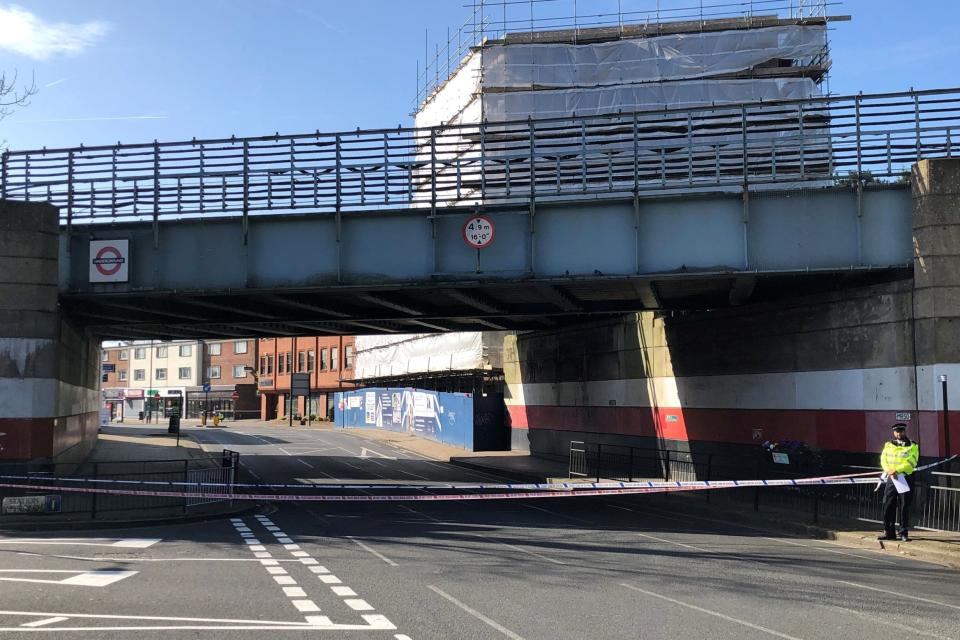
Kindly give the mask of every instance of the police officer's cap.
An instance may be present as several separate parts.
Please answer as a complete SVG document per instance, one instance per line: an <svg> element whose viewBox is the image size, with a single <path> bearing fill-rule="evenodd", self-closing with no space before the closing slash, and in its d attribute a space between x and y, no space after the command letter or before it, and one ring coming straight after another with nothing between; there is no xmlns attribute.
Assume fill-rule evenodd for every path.
<svg viewBox="0 0 960 640"><path fill-rule="evenodd" d="M897 423L892 426L892 430L895 432L904 432L908 429L907 428L906 424L902 423Z"/></svg>

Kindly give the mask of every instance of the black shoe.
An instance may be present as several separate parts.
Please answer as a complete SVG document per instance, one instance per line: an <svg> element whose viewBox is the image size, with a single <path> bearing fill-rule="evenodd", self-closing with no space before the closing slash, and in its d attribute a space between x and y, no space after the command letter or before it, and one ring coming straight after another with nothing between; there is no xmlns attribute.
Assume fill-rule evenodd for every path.
<svg viewBox="0 0 960 640"><path fill-rule="evenodd" d="M908 533L904 532L900 534L899 535L899 540L903 542L909 542L910 540Z"/></svg>
<svg viewBox="0 0 960 640"><path fill-rule="evenodd" d="M883 541L885 540L889 541L893 541L898 539L896 535L892 534L882 534L877 537L878 540Z"/></svg>

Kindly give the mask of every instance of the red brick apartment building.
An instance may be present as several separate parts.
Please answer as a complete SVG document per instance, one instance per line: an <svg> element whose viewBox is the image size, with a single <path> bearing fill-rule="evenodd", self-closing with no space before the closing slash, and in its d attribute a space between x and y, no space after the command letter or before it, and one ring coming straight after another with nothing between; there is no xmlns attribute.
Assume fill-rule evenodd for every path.
<svg viewBox="0 0 960 640"><path fill-rule="evenodd" d="M261 395L261 419L268 420L289 417L291 373L310 372L311 396L308 403L305 397L298 397L293 407L293 415L307 417L313 414L318 419L332 419L334 392L343 389L354 388L354 384L345 381L354 379L355 338L351 336L325 336L321 337L267 338L259 339L258 390Z"/></svg>

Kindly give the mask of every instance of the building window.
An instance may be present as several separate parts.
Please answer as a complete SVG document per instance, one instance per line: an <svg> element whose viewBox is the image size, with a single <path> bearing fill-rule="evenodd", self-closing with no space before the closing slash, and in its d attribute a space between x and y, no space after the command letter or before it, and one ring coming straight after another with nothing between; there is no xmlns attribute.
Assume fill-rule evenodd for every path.
<svg viewBox="0 0 960 640"><path fill-rule="evenodd" d="M331 354L330 363L332 371L336 371L339 366L339 349L336 347L331 347Z"/></svg>
<svg viewBox="0 0 960 640"><path fill-rule="evenodd" d="M277 374L284 374L284 365L285 361L284 354L278 354L277 361Z"/></svg>
<svg viewBox="0 0 960 640"><path fill-rule="evenodd" d="M353 345L346 345L344 348L344 369L352 369L353 364L354 350Z"/></svg>
<svg viewBox="0 0 960 640"><path fill-rule="evenodd" d="M118 380L122 381L126 381L127 379L127 371L128 370L124 369L122 370L118 370Z"/></svg>
<svg viewBox="0 0 960 640"><path fill-rule="evenodd" d="M106 373L102 373L101 376L101 382L105 382L104 383L108 382L108 377L110 376Z"/></svg>
<svg viewBox="0 0 960 640"><path fill-rule="evenodd" d="M120 361L127 361L128 359L128 354L129 356L128 350L124 349L119 351L119 356L118 356Z"/></svg>
<svg viewBox="0 0 960 640"><path fill-rule="evenodd" d="M267 355L267 368L266 372L268 375L273 373L273 363L274 359L273 355Z"/></svg>
<svg viewBox="0 0 960 640"><path fill-rule="evenodd" d="M311 349L307 354L307 372L313 372L315 367L315 352Z"/></svg>
<svg viewBox="0 0 960 640"><path fill-rule="evenodd" d="M221 343L212 343L208 345L208 351L210 355L214 355L218 356L221 355Z"/></svg>
<svg viewBox="0 0 960 640"><path fill-rule="evenodd" d="M180 367L178 373L178 377L182 380L189 379L191 376L191 367Z"/></svg>
<svg viewBox="0 0 960 640"><path fill-rule="evenodd" d="M167 380L167 368L157 368L155 371L155 380Z"/></svg>
<svg viewBox="0 0 960 640"><path fill-rule="evenodd" d="M246 354L248 348L247 341L234 341L234 354Z"/></svg>
<svg viewBox="0 0 960 640"><path fill-rule="evenodd" d="M134 372L134 380L137 381L143 381L145 378L145 370L143 369L135 369Z"/></svg>
<svg viewBox="0 0 960 640"><path fill-rule="evenodd" d="M286 355L286 369L288 372L292 372L292 352L288 352L284 355Z"/></svg>
<svg viewBox="0 0 960 640"><path fill-rule="evenodd" d="M159 358L166 358L167 356L167 350L168 350L167 346L160 346L156 348L156 357Z"/></svg>
<svg viewBox="0 0 960 640"><path fill-rule="evenodd" d="M320 350L320 370L324 371L328 369L328 349L325 348Z"/></svg>
<svg viewBox="0 0 960 640"><path fill-rule="evenodd" d="M244 365L233 365L233 378L245 378L247 375Z"/></svg>
<svg viewBox="0 0 960 640"><path fill-rule="evenodd" d="M260 375L264 375L266 371L266 357L267 356L263 355L260 358L260 362L259 371Z"/></svg>
<svg viewBox="0 0 960 640"><path fill-rule="evenodd" d="M105 362L109 360L109 352L105 350L104 349L101 353L101 360Z"/></svg>
<svg viewBox="0 0 960 640"><path fill-rule="evenodd" d="M188 357L192 355L192 345L179 345L179 357Z"/></svg>
<svg viewBox="0 0 960 640"><path fill-rule="evenodd" d="M221 367L218 365L213 365L208 368L208 378L213 379L219 379L221 376Z"/></svg>
<svg viewBox="0 0 960 640"><path fill-rule="evenodd" d="M305 368L305 353L301 351L302 352L298 352L298 356L297 369L298 372L303 372Z"/></svg>
<svg viewBox="0 0 960 640"><path fill-rule="evenodd" d="M144 359L145 357L145 348L141 347L139 347L134 349L134 359Z"/></svg>

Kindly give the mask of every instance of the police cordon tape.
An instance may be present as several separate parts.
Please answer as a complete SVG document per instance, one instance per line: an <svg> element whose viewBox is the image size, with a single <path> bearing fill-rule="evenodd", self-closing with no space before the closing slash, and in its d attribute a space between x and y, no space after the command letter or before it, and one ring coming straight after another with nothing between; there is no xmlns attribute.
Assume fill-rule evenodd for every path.
<svg viewBox="0 0 960 640"><path fill-rule="evenodd" d="M199 491L149 491L93 487L75 487L30 483L0 483L0 487L27 490L133 496L283 502L386 502L527 499L646 494L735 488L844 485L877 483L878 479L875 472L868 473L795 479L708 481L641 482L625 483L567 483L539 486L552 488L530 491L520 491L509 493L408 494L398 495L267 494L202 491L205 486L230 486L217 483L194 482L191 486L198 487ZM339 485L339 489L350 488L367 490L372 488L411 489L425 490L443 488L433 485ZM958 458L959 454L917 469L926 470ZM330 488L326 485L292 485L298 489L315 488ZM595 488L599 484L610 485L610 488ZM588 489L576 489L575 486L592 486ZM519 488L525 485L502 485ZM451 487L462 490L465 485Z"/></svg>
<svg viewBox="0 0 960 640"><path fill-rule="evenodd" d="M580 494L587 490L632 489L683 489L692 490L760 486L790 486L824 484L826 480L839 480L828 484L847 484L847 479L865 477L864 483L877 481L877 470L862 473L796 479L762 480L698 481L574 482L552 483L492 483L488 484L464 483L400 484L378 483L371 484L347 483L231 483L196 481L157 481L59 476L19 475L0 475L0 480L23 480L35 482L106 484L204 488L228 487L237 488L315 490L470 490L493 491L573 491ZM960 458L960 453L916 468L915 472L924 471ZM58 486L54 484L45 486L51 489ZM0 487L12 486L0 483Z"/></svg>

